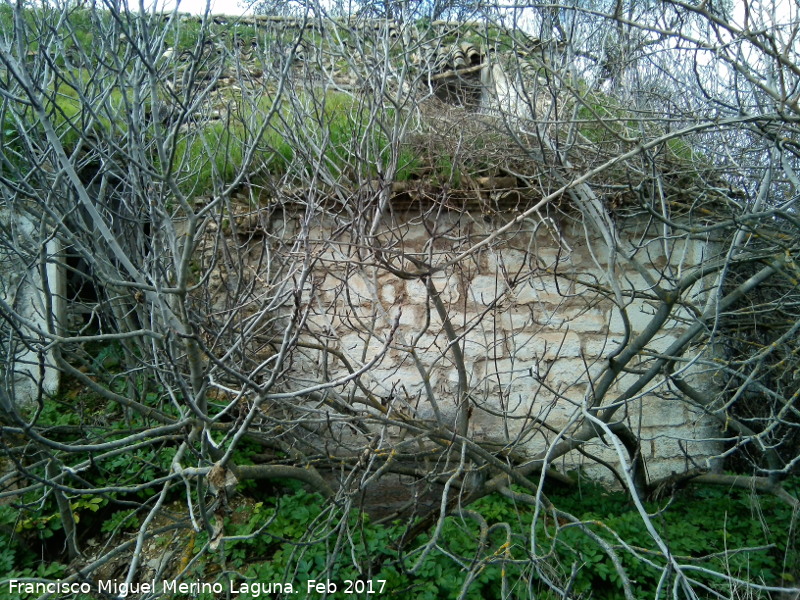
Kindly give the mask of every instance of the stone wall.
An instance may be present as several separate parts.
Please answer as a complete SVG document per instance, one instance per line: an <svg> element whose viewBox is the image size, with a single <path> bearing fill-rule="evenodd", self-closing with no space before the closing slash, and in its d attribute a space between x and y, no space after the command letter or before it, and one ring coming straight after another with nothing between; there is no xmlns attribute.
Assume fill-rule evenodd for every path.
<svg viewBox="0 0 800 600"><path fill-rule="evenodd" d="M326 381L344 380L355 370L365 367L363 375L333 388L336 394L351 399L370 393L398 414L453 425L459 396L469 399L469 435L494 450L529 458L574 433L594 395L594 385L605 372L617 350L647 328L660 304L651 290L653 281L663 284L707 260L713 246L702 240L664 239L662 229L651 230L646 219L618 220L619 235L646 274L618 260L609 265L609 254L598 238L587 234L580 216L555 210L521 222L464 257L459 254L509 224L513 215L443 207L419 209L397 205L389 208L365 230L351 223L343 210L340 216L283 218L267 224L255 210L239 218L239 234L264 227L274 239L293 240L292 252L314 262L300 298L290 300L307 310L304 333L293 364L292 386L299 389ZM660 376L620 405L613 418L624 422L643 440L641 449L650 479L706 465L718 451L714 425ZM607 407L694 321L693 306L703 306L711 281L700 280L631 364L635 372L622 374L601 401ZM591 476L609 480L611 472L593 459L620 463L611 441L597 437L582 448L586 454L574 451L558 459L554 466L564 471L581 467ZM456 344L466 366L466 381L460 382ZM695 367L694 383L709 386L711 379ZM419 273L433 266L430 287ZM706 349L695 347L684 359L698 358ZM262 255L260 268L262 282L268 278ZM628 339L620 305L630 324ZM448 336L446 324L452 325L455 341Z"/></svg>

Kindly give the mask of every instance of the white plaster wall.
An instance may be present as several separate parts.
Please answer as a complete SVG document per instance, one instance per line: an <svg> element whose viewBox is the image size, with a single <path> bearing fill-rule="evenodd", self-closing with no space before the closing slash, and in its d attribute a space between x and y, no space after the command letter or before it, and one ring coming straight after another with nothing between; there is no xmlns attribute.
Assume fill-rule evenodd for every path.
<svg viewBox="0 0 800 600"><path fill-rule="evenodd" d="M51 394L57 392L60 376L48 347L50 340L46 334L54 333L62 315L65 284L64 273L55 260L60 248L57 240L43 234L40 223L27 214L2 209L0 213L0 226L6 230L10 246L0 248L0 299L3 303L0 310L9 310L19 316L15 321L19 328L16 332L3 323L1 345L5 366L4 385L8 394L20 406L32 403L40 393ZM48 259L45 269L45 280L41 277L40 262L42 250Z"/></svg>

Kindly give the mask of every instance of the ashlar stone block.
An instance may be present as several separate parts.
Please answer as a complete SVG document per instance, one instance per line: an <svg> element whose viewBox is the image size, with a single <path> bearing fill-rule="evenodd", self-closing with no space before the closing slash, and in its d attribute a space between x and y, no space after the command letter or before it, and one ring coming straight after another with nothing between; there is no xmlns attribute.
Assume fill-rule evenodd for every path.
<svg viewBox="0 0 800 600"><path fill-rule="evenodd" d="M376 297L376 291L373 284L368 281L366 277L357 273L348 276L345 283L346 287L346 297L350 303L360 305L368 305L375 301Z"/></svg>
<svg viewBox="0 0 800 600"><path fill-rule="evenodd" d="M655 313L655 308L641 300L636 300L625 307L632 333L637 334L641 332L650 324ZM625 332L624 321L619 307L614 307L611 311L608 325L610 333L615 334L622 334Z"/></svg>
<svg viewBox="0 0 800 600"><path fill-rule="evenodd" d="M480 275L473 279L469 288L469 297L470 301L483 306L488 306L498 299L506 295L509 289L499 276Z"/></svg>

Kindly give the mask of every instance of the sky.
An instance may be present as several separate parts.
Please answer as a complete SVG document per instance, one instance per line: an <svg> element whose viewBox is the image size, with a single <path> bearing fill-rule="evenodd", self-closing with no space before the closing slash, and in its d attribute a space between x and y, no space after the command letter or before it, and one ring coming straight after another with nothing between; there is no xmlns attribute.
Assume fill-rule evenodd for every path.
<svg viewBox="0 0 800 600"><path fill-rule="evenodd" d="M211 0L211 10L212 14L240 15L247 13L247 8L243 5L246 0ZM207 0L180 0L179 11L197 14L202 14L205 10ZM177 0L166 0L164 3L164 10L170 10L174 8Z"/></svg>
<svg viewBox="0 0 800 600"><path fill-rule="evenodd" d="M211 2L211 14L240 15L249 13L248 4L253 4L258 0L156 0L160 6L163 5L163 10L172 10L177 2L180 2L179 11L195 14L202 14L205 10L207 1ZM788 23L793 22L795 14L790 0L772 0L764 3L767 11L773 10L776 19L780 22ZM736 1L732 4L734 8L733 14L734 22L742 24L743 18L743 3Z"/></svg>

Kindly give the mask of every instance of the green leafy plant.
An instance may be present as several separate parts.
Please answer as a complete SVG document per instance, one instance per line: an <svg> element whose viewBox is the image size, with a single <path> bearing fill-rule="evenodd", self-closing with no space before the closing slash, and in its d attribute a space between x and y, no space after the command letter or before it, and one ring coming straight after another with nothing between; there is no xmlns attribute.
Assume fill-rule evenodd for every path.
<svg viewBox="0 0 800 600"><path fill-rule="evenodd" d="M305 598L304 580L326 578L339 581L361 577L384 580L396 598L408 594L426 600L447 600L459 598L499 598L503 582L513 587L531 576L526 545L532 527L549 573L565 582L571 579L573 592L611 600L622 596L622 582L611 557L597 542L594 535L614 548L638 597L652 597L659 583L660 571L641 560L641 555L663 567L657 548L627 496L588 482L577 491L557 491L549 497L556 505L578 518L576 522L554 522L546 516L533 524L533 509L497 495L485 497L470 507L493 530L483 545L479 544L480 530L477 519L464 515L448 516L435 546L420 562L420 550L430 539L425 534L406 547L405 556L392 549L405 530L405 523L373 524L365 515L354 512L343 518L323 509L323 498L299 488L287 494L241 505L226 522L226 534L238 538L226 547L226 560L247 576L259 581L295 581L301 598ZM688 489L668 502L647 504L659 532L684 559L709 568L728 570L733 576L746 574L773 586L788 581L781 565L791 564L800 558L784 525L792 519L791 510L773 498L717 488ZM332 543L341 528L346 528L349 551L332 554ZM698 577L700 581L724 594L728 584L718 579ZM548 588L534 572L532 584L541 597L549 598ZM727 514L720 527L710 531L706 524L719 521L719 514ZM196 572L205 573L210 567L200 562ZM761 520L751 518L755 509L763 516ZM747 553L736 553L737 548L750 548Z"/></svg>

